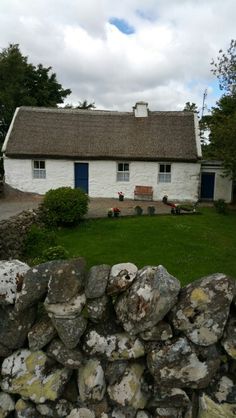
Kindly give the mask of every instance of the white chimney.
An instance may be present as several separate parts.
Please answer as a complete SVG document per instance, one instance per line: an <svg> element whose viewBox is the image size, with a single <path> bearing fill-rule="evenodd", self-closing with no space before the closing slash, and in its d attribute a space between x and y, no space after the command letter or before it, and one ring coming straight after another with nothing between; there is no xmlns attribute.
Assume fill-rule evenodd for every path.
<svg viewBox="0 0 236 418"><path fill-rule="evenodd" d="M135 117L148 117L148 103L141 101L139 102L137 102L133 108Z"/></svg>

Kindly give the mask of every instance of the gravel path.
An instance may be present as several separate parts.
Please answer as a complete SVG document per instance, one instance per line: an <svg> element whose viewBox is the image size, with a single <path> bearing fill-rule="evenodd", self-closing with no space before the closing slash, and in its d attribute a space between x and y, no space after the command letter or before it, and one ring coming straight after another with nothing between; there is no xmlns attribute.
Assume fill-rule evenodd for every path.
<svg viewBox="0 0 236 418"><path fill-rule="evenodd" d="M91 198L90 201L88 215L87 213L86 218L106 217L108 209L115 207L118 207L121 211L121 216L134 215L134 207L139 204L143 209L143 213L146 214L148 205L155 206L155 211L157 214L170 213L170 208L166 206L161 202L141 201L136 201L129 199L125 199L122 203L118 199L104 198ZM44 196L38 195L30 194L19 192L15 193L9 193L4 197L0 199L0 221L11 217L18 214L24 210L37 208Z"/></svg>

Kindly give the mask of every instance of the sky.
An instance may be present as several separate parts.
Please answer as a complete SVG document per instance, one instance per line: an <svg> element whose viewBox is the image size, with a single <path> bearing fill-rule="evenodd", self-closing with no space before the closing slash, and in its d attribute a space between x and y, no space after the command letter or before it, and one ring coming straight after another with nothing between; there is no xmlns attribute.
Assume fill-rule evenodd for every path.
<svg viewBox="0 0 236 418"><path fill-rule="evenodd" d="M221 94L216 77L211 74L211 60L217 58L219 49L226 50L230 43L236 36L236 0L51 0L0 0L0 49L6 48L11 43L19 43L22 54L28 56L28 61L36 65L40 63L47 67L51 66L62 86L72 90L72 94L66 99L66 103L77 104L85 99L95 103L97 109L131 111L134 104L141 100L147 102L150 110L182 110L186 102L196 102L201 113L204 92L207 88L207 94L204 111L213 107Z"/></svg>

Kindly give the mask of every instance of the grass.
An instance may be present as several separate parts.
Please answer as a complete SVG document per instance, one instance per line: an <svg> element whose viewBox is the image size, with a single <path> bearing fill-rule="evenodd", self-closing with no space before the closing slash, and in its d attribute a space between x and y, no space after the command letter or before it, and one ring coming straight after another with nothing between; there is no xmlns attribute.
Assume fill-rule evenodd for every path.
<svg viewBox="0 0 236 418"><path fill-rule="evenodd" d="M140 268L146 265L156 265L161 264L184 285L200 277L217 272L223 272L236 278L236 213L231 212L226 215L217 214L214 209L205 208L199 216L184 215L176 216L147 216L112 219L102 219L85 221L77 227L72 229L62 229L57 232L58 242L68 250L71 257L78 256L85 257L88 267L93 265L106 263L110 265L126 261L133 262Z"/></svg>

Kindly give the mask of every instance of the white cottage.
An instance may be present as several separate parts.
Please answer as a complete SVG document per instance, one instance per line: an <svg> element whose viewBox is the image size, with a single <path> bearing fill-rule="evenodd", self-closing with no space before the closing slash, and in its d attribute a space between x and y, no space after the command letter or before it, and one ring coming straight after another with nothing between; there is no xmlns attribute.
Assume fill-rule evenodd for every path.
<svg viewBox="0 0 236 418"><path fill-rule="evenodd" d="M66 186L83 188L92 197L117 197L118 192L123 192L126 198L134 199L134 191L136 186L148 186L153 189L153 200L161 200L164 194L168 195L170 199L185 200L196 200L199 195L201 162L201 149L197 118L193 112L157 111L149 111L147 103L139 102L134 107L132 112L105 111L23 107L17 108L2 149L4 156L5 178L6 182L13 187L23 191L43 194L50 189Z"/></svg>

